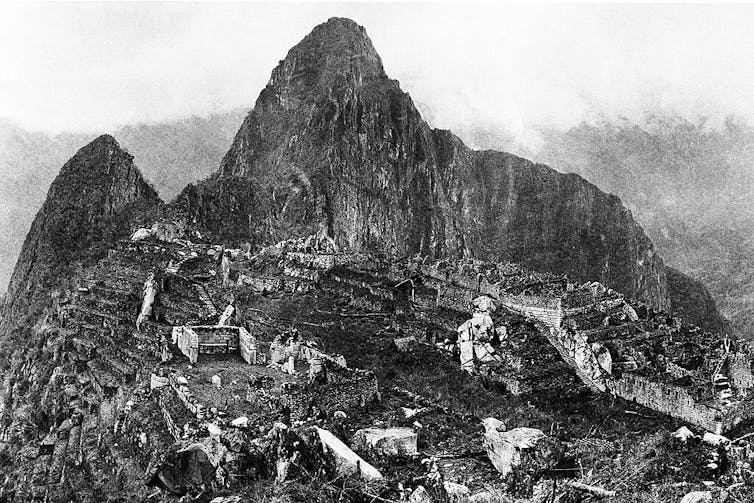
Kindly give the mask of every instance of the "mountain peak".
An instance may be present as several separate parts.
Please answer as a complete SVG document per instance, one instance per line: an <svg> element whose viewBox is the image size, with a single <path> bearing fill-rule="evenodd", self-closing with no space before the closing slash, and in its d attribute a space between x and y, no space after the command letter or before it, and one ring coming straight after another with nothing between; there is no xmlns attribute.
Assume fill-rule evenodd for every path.
<svg viewBox="0 0 754 503"><path fill-rule="evenodd" d="M69 274L72 262L96 258L113 241L128 234L131 221L157 210L162 204L155 190L145 181L133 162L133 156L121 149L113 136L105 134L100 136L80 149L63 167L51 185L44 203L36 216L22 248L8 288L10 302L6 303L4 323L13 323L26 306L42 299L50 287Z"/></svg>
<svg viewBox="0 0 754 503"><path fill-rule="evenodd" d="M350 33L354 36L370 40L366 33L366 29L350 18L338 17L331 17L326 22L322 23L314 28L311 33L313 34L324 33L330 33L342 36L347 33Z"/></svg>
<svg viewBox="0 0 754 503"><path fill-rule="evenodd" d="M96 138L85 147L93 146L102 147L111 147L120 149L120 146L116 139L110 134L102 134Z"/></svg>
<svg viewBox="0 0 754 503"><path fill-rule="evenodd" d="M130 168L133 156L121 148L116 139L111 134L102 134L78 150L70 160L63 166L56 182L67 177L74 176L78 173L87 176L92 176L93 172L104 174L110 173L112 169L125 166Z"/></svg>
<svg viewBox="0 0 754 503"><path fill-rule="evenodd" d="M497 262L511 260L534 269L568 275L581 281L598 281L659 308L668 306L666 279L661 259L655 255L650 241L616 197L605 194L578 176L566 175L509 154L472 151L451 133L431 131L408 95L384 73L382 63L365 30L351 19L333 18L315 28L285 56L242 125L216 176L181 193L175 205L200 227L202 234L261 246L323 230L342 248L380 252L397 257L419 253L435 258L470 257Z"/></svg>
<svg viewBox="0 0 754 503"><path fill-rule="evenodd" d="M331 85L337 77L350 77L360 82L366 79L386 77L380 58L364 28L351 19L334 17L316 27L300 42L290 50L286 57L274 71L270 83L272 85L280 84L293 85L299 83L307 87Z"/></svg>

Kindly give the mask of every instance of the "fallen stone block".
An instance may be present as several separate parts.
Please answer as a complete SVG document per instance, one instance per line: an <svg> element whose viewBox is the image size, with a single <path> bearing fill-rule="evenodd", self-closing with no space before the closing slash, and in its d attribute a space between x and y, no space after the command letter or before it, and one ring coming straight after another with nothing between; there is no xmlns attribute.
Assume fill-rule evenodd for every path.
<svg viewBox="0 0 754 503"><path fill-rule="evenodd" d="M357 452L368 453L373 456L396 457L409 457L417 454L417 434L412 428L390 428L386 429L372 428L361 429L356 432L351 442L351 444Z"/></svg>
<svg viewBox="0 0 754 503"><path fill-rule="evenodd" d="M685 426L681 426L678 430L671 434L672 437L680 440L683 442L685 442L692 438L695 438L696 436L692 431Z"/></svg>
<svg viewBox="0 0 754 503"><path fill-rule="evenodd" d="M238 428L242 428L247 426L249 421L248 417L244 416L241 416L231 421L231 425L234 427Z"/></svg>
<svg viewBox="0 0 754 503"><path fill-rule="evenodd" d="M211 500L210 503L240 503L242 497L238 496L225 496L223 497L217 497Z"/></svg>
<svg viewBox="0 0 754 503"><path fill-rule="evenodd" d="M425 487L420 485L412 492L408 500L408 503L434 503L434 500Z"/></svg>
<svg viewBox="0 0 754 503"><path fill-rule="evenodd" d="M685 495L681 501L681 503L712 503L713 500L711 491L694 491Z"/></svg>
<svg viewBox="0 0 754 503"><path fill-rule="evenodd" d="M342 476L357 475L361 476L364 480L379 480L383 479L382 474L374 467L362 459L345 444L328 430L317 428L317 432L325 452L333 456L335 460L337 474Z"/></svg>
<svg viewBox="0 0 754 503"><path fill-rule="evenodd" d="M713 446L717 446L724 445L730 443L730 441L727 437L709 432L705 432L703 438L703 442Z"/></svg>
<svg viewBox="0 0 754 503"><path fill-rule="evenodd" d="M502 422L494 418L485 418L483 422L485 429L484 445L490 460L496 469L505 477L522 463L521 453L526 450L535 449L538 443L547 437L541 430L530 428L516 428L509 431L504 431L505 427Z"/></svg>

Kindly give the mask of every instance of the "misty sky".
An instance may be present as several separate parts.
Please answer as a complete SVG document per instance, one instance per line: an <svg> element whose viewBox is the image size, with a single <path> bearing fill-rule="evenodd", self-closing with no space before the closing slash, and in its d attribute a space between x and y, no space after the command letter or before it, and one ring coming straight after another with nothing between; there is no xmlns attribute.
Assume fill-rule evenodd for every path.
<svg viewBox="0 0 754 503"><path fill-rule="evenodd" d="M311 28L332 16L348 16L365 26L391 77L398 79L428 117L432 126L463 130L472 127L510 131L525 143L532 125L571 126L583 120L622 117L639 120L646 112L677 113L693 119L702 114L716 121L732 113L754 123L754 6L551 5L355 4L224 4L89 3L83 4L0 4L0 116L27 128L47 131L109 131L122 124L165 120L251 106L277 63Z"/></svg>

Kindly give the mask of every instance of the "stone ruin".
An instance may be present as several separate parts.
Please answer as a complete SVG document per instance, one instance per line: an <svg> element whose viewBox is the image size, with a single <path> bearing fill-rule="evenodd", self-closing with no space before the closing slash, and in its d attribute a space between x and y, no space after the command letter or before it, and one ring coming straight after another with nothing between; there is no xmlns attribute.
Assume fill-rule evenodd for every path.
<svg viewBox="0 0 754 503"><path fill-rule="evenodd" d="M430 263L421 260L408 265L410 269L424 277L424 284L437 289L436 304L450 309L467 310L480 298L491 298L497 305L533 320L564 360L572 366L583 382L596 391L609 393L714 432L720 433L731 429L754 416L752 405L752 375L750 349L743 343L738 343L735 350L723 344L724 337L705 333L697 327L682 325L677 318L637 304L636 309L621 295L597 283L575 285L555 276L529 273L525 288L521 288L513 277L488 279L499 272L496 265L471 261L456 267L446 262ZM667 345L669 358L636 366L636 360L626 360L623 356L641 350L642 342L649 340ZM691 370L680 352L675 362L672 352L674 347L696 339L695 353L703 363L696 363ZM723 384L723 391L716 392L715 381ZM651 359L653 351L643 351ZM640 318L637 308L644 314Z"/></svg>
<svg viewBox="0 0 754 503"><path fill-rule="evenodd" d="M470 261L436 262L416 257L393 262L331 249L318 250L315 240L283 243L255 255L214 245L161 242L149 238L120 244L110 257L156 255L165 266L109 278L107 284L89 283L65 301L57 299L56 318L76 320L82 329L70 340L94 378L91 386L105 398L97 408L77 407L69 428L55 432L39 451L48 481L64 480L66 452L82 451L83 437L90 438L98 422L114 418L118 434L128 437L144 458L142 467L153 479L178 480L166 467L186 457L207 460L214 480L229 484L242 463L275 478L298 455L317 461L319 454L283 449L285 456L271 455L283 444L317 445L327 442L326 451L337 456L344 472L353 473L362 466L348 446L334 442L322 427L311 434L320 444L295 439L304 430L284 425L308 425L318 417L332 419L333 411L359 411L381 396L374 373L348 367L343 356L330 354L300 338L294 345L285 324L271 318L243 319L231 303L221 313L211 297L227 299L227 290L264 292L273 296L316 289L346 297L351 307L389 318L401 336L394 346L408 352L424 343L440 351L456 351L459 325L486 349L484 353L471 346L476 365L472 372L498 379L514 394L516 381L499 373L503 367L518 373L522 358L505 347L506 320L515 314L532 322L541 336L592 390L612 394L711 431L723 432L750 418L749 393L754 384L749 347L739 343L724 344L722 338L681 323L671 315L653 311L595 283L575 285L562 276L534 273L512 264L493 264ZM107 349L107 342L137 320L138 331L132 334L140 352L150 351L163 362L150 374L149 399L135 401L122 393L124 383L137 382L144 373L138 355L128 359ZM380 427L360 436L362 444L385 437ZM405 438L410 452L416 432L390 432L390 438ZM52 377L74 393L74 381L62 373ZM160 413L146 422L146 403L153 403ZM267 457L281 463L279 467L258 460ZM653 350L659 343L664 349L658 357ZM262 437L255 432L273 425ZM429 320L433 333L422 331ZM494 433L510 444L510 437ZM138 302L130 296L139 290Z"/></svg>
<svg viewBox="0 0 754 503"><path fill-rule="evenodd" d="M243 327L223 325L195 325L193 326L177 326L172 328L172 343L187 357L192 364L196 364L200 354L239 354L244 361L249 364L255 364L259 363L258 345L256 339Z"/></svg>

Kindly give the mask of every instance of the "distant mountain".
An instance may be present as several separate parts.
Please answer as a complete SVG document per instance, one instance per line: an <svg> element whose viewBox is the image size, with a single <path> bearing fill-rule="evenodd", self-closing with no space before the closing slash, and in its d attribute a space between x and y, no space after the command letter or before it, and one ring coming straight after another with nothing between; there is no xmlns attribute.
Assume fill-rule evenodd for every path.
<svg viewBox="0 0 754 503"><path fill-rule="evenodd" d="M101 257L110 245L118 239L128 235L131 222L142 215L148 215L163 205L157 193L144 179L133 163L133 157L122 149L112 136L102 135L81 149L64 165L50 187L44 203L36 215L24 243L10 281L3 317L3 324L13 324L19 314L32 314L24 309L44 297L60 280L71 276L77 265Z"/></svg>
<svg viewBox="0 0 754 503"><path fill-rule="evenodd" d="M248 216L263 207L253 208L258 200L271 214L283 207L283 193L257 193L248 176L241 176L253 165L281 168L293 191L311 181L309 170L292 167L290 159L321 167L337 160L347 165L364 164L365 155L377 158L373 164L392 167L368 172L384 178L367 181L377 186L394 179L401 183L434 184L434 194L414 203L431 211L417 211L434 222L442 220L424 241L414 233L412 245L427 248L447 240L450 249L486 254L487 241L477 233L476 251L469 247L471 236L459 236L446 214L448 205L462 215L469 191L452 192L443 185L450 173L458 179L476 179L488 186L491 174L500 174L495 162L479 162L499 156L518 166L515 156L470 151L453 134L430 129L417 113L410 98L381 72L356 87L341 83L331 88L342 93L356 92L353 97L316 98L321 90L302 94L303 84L322 80L305 72L306 58L297 60L291 74L276 69L279 81L272 81L258 101L258 109L244 123L245 110L240 109L207 117L149 125L126 126L114 134L165 200L171 199L183 186L216 172L229 146L233 146L213 179L236 187L240 197L211 199L209 191L203 191L202 217L219 221L245 205L251 206L245 218L221 222L227 233L244 237L249 231ZM731 119L721 132L676 118L652 118L643 126L624 122L620 124L582 125L567 131L544 129L542 150L529 154L561 171L579 173L603 190L618 195L643 226L666 262L695 281L694 298L705 299L703 283L739 331L753 332L749 321L754 308L754 277L751 258L754 203L751 199L754 130ZM0 121L0 194L4 203L0 205L0 291L5 287L26 233L59 166L94 135L46 135L27 131ZM538 229L505 241L501 257L515 257L531 266L568 261L568 257L547 257L548 241L560 239ZM297 141L298 154L281 143L276 135L293 124L277 124L277 118L294 118L284 110L302 105L317 120L301 130L310 134L317 125L320 138L306 136L309 146ZM353 234L374 241L382 231L379 196L362 210L376 222ZM475 144L509 148L509 136L465 130L461 132ZM726 321L702 306L697 317L675 305L697 324L720 327ZM478 193L482 200L500 206L500 194ZM343 140L328 141L326 150L318 150L324 133ZM369 116L380 113L386 118L382 123L369 125ZM590 274L600 277L604 263L596 260ZM197 203L198 188L192 186L185 196ZM390 98L375 101L369 97L382 89ZM511 186L520 186L514 175L528 170L510 171ZM564 180L542 167L535 168L555 180ZM534 215L518 215L518 221L532 221ZM565 228L561 239L577 238ZM261 229L262 241L275 237ZM385 200L399 208L406 203L395 200ZM481 215L467 215L475 226ZM369 55L382 67L372 47ZM549 204L549 198L543 195L539 204ZM424 166L413 174L412 165ZM484 225L496 227L494 218ZM429 178L417 177L423 169ZM284 208L289 216L294 204ZM234 140L235 133L243 122L244 126ZM270 123L254 123L261 117ZM433 198L443 192L449 198ZM269 150L262 156L259 145ZM420 217L413 225L424 226ZM335 209L316 202L319 208ZM510 202L519 197L512 191ZM274 92L286 92L276 99ZM373 140L384 133L385 140ZM686 293L692 283L685 281Z"/></svg>
<svg viewBox="0 0 754 503"><path fill-rule="evenodd" d="M536 269L568 274L575 279L600 281L631 296L640 297L656 307L669 306L664 266L648 238L617 197L605 194L577 175L563 175L554 170L502 152L472 150L451 132L431 129L422 118L410 97L384 73L382 62L363 28L350 20L334 18L317 27L282 60L239 131L220 168L210 179L186 189L175 202L207 233L226 240L251 240L256 246L322 230L340 244L357 249L382 251L395 256L420 253L435 257L468 256L498 261L512 260Z"/></svg>
<svg viewBox="0 0 754 503"><path fill-rule="evenodd" d="M620 196L646 230L667 264L707 286L722 312L732 320L734 330L747 337L754 333L754 213L754 128L733 119L726 120L722 128L710 128L704 122L694 123L675 117L649 117L642 126L626 121L620 123L584 124L567 131L548 129L542 131L544 142L536 158L557 167L560 171L577 173L589 179L602 189ZM694 291L699 300L705 296L700 284ZM704 325L702 319L689 316L690 320ZM708 324L714 326L721 322L712 318ZM683 280L684 290L688 293L689 282Z"/></svg>
<svg viewBox="0 0 754 503"><path fill-rule="evenodd" d="M9 122L0 120L0 230L0 292L5 291L14 265L37 210L41 207L48 189L63 163L81 147L94 139L96 134L71 134L51 135L27 131ZM238 109L204 118L195 117L182 120L155 124L126 126L115 131L114 135L125 150L133 154L137 165L164 200L170 200L189 183L205 177L216 170L245 115L245 110Z"/></svg>

